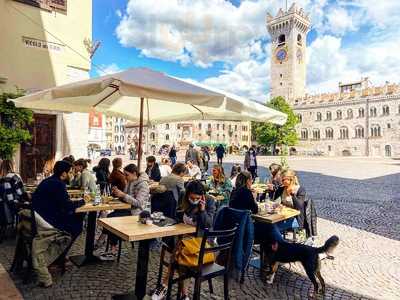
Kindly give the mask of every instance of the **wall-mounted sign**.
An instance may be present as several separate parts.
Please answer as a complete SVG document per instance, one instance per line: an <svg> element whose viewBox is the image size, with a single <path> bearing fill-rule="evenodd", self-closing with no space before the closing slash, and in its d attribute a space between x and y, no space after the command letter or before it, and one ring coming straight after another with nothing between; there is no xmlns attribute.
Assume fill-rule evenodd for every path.
<svg viewBox="0 0 400 300"><path fill-rule="evenodd" d="M46 41L33 38L26 37L22 37L22 41L25 46L26 47L39 49L46 50L52 52L60 52L64 51L64 45L56 43Z"/></svg>

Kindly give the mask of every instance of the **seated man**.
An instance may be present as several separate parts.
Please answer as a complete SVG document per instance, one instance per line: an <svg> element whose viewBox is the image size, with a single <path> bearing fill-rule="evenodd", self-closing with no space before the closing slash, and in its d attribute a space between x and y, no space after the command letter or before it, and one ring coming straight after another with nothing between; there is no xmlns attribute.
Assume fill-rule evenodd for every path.
<svg viewBox="0 0 400 300"><path fill-rule="evenodd" d="M75 201L71 201L67 192L66 184L72 175L72 166L69 162L63 161L57 161L54 167L53 175L45 179L41 182L32 196L32 207L35 213L35 217L38 221L38 233L33 242L33 260L34 268L38 271L39 283L46 287L50 286L52 283L51 277L47 270L47 266L56 260L56 264L64 264L66 259L66 255L75 240L82 231L83 219L83 214L76 214L75 209L83 205L85 200ZM67 240L66 246L60 249L60 240ZM44 227L39 225L44 223ZM57 248L56 252L53 248Z"/></svg>
<svg viewBox="0 0 400 300"><path fill-rule="evenodd" d="M180 194L185 191L184 190L184 183L183 176L185 175L186 169L185 165L182 163L176 163L173 168L171 174L161 179L160 184L165 186L166 187L168 191L172 191L174 195L174 197L178 204L180 198Z"/></svg>
<svg viewBox="0 0 400 300"><path fill-rule="evenodd" d="M154 156L150 156L146 158L147 163L146 172L150 180L152 180L156 182L158 182L161 180L161 176L160 169L155 157Z"/></svg>
<svg viewBox="0 0 400 300"><path fill-rule="evenodd" d="M193 178L193 179L200 180L202 175L201 170L198 165L197 165L191 160L190 159L187 163L187 169L189 176Z"/></svg>

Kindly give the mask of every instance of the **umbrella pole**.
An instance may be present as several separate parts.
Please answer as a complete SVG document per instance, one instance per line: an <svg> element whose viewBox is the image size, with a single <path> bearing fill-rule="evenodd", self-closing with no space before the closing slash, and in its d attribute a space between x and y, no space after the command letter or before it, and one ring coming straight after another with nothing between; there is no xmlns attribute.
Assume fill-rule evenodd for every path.
<svg viewBox="0 0 400 300"><path fill-rule="evenodd" d="M143 129L143 119L144 99L142 96L140 99L140 118L139 129L139 133L138 158L138 165L139 173L141 168L142 151L142 147Z"/></svg>

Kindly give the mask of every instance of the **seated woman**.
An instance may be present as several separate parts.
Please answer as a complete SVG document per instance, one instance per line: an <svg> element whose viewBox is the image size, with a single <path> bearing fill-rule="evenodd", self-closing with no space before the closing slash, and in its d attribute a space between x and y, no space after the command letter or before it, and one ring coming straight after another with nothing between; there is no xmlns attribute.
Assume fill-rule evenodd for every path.
<svg viewBox="0 0 400 300"><path fill-rule="evenodd" d="M74 177L72 181L72 186L83 190L88 189L91 193L96 192L96 184L94 176L92 175L88 169L88 165L87 160L83 159L78 159L78 160L74 162L73 167L74 165Z"/></svg>
<svg viewBox="0 0 400 300"><path fill-rule="evenodd" d="M207 197L203 184L198 179L187 183L185 195L182 202L181 208L184 212L183 217L183 222L186 224L192 225L197 227L200 234L204 229L212 227L214 217L216 209L214 200L210 197ZM164 299L167 293L167 285L170 272L168 271L166 275L163 279L163 284L157 288L152 296L152 299ZM187 295L187 290L183 282L181 299L189 299Z"/></svg>
<svg viewBox="0 0 400 300"><path fill-rule="evenodd" d="M292 170L289 169L282 172L282 185L275 190L272 195L271 200L276 201L280 200L282 205L296 209L300 211L300 215L296 218L290 219L284 222L277 223L281 231L291 228L298 228L303 229L305 216L304 211L306 192L304 187L300 186L296 173Z"/></svg>
<svg viewBox="0 0 400 300"><path fill-rule="evenodd" d="M252 177L251 173L247 171L244 171L237 175L236 185L232 192L230 199L229 206L236 209L245 210L250 210L254 214L258 214L258 206L254 198L253 194L251 190L252 182Z"/></svg>
<svg viewBox="0 0 400 300"><path fill-rule="evenodd" d="M228 204L232 190L232 186L230 181L225 178L224 170L222 166L217 164L218 165L214 165L212 171L212 175L208 181L207 179L207 184L210 190L215 190L216 192L224 197L224 201L219 201L219 206Z"/></svg>
<svg viewBox="0 0 400 300"><path fill-rule="evenodd" d="M93 168L94 173L95 171L96 179L96 183L101 186L100 187L102 194L109 193L110 191L108 188L108 179L110 175L110 169L109 171L111 161L107 158L103 158L99 161L98 165Z"/></svg>
<svg viewBox="0 0 400 300"><path fill-rule="evenodd" d="M130 164L124 167L124 173L127 180L127 184L124 191L120 191L116 186L112 190L113 195L119 198L123 201L131 204L131 210L118 210L109 214L108 217L116 217L134 215L139 215L141 211L145 209L149 204L150 193L149 188L149 178L145 172L140 172L135 164ZM110 234L110 239L111 251L100 255L100 259L105 260L115 260L117 253L117 239L114 235ZM97 242L97 248L101 247L106 236L102 235Z"/></svg>
<svg viewBox="0 0 400 300"><path fill-rule="evenodd" d="M239 164L234 164L232 167L230 176L231 184L234 188L235 187L236 179L239 174L240 172L241 174L241 168Z"/></svg>
<svg viewBox="0 0 400 300"><path fill-rule="evenodd" d="M266 185L267 183L267 192L269 193L269 197L274 200L274 194L277 189L282 186L282 180L281 176L282 170L282 166L278 164L274 163L272 163L269 167L270 175L271 173L271 178L267 180Z"/></svg>
<svg viewBox="0 0 400 300"><path fill-rule="evenodd" d="M242 210L250 210L254 214L258 214L258 207L257 203L254 198L251 188L253 180L251 173L247 171L242 171L237 177L235 189L232 192L231 198L229 203L229 207ZM272 241L281 241L283 240L282 236L279 231L278 227L274 224L270 224L259 222L254 223L255 233L255 240L259 243L268 243Z"/></svg>

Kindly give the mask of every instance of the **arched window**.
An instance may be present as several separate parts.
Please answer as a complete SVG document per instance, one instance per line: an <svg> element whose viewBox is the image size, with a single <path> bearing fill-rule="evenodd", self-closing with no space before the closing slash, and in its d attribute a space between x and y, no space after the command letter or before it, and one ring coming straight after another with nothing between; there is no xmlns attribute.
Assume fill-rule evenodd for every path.
<svg viewBox="0 0 400 300"><path fill-rule="evenodd" d="M150 138L153 142L155 139L155 134L153 131L150 135Z"/></svg>
<svg viewBox="0 0 400 300"><path fill-rule="evenodd" d="M308 130L306 129L302 129L301 132L301 139L303 140L307 140L308 138Z"/></svg>
<svg viewBox="0 0 400 300"><path fill-rule="evenodd" d="M388 105L384 105L382 109L382 113L384 116L388 116L390 114L390 110Z"/></svg>
<svg viewBox="0 0 400 300"><path fill-rule="evenodd" d="M370 110L370 117L376 117L377 115L377 111L376 107L371 107Z"/></svg>
<svg viewBox="0 0 400 300"><path fill-rule="evenodd" d="M343 111L339 110L335 113L337 114L337 118L338 120L342 119L342 112Z"/></svg>
<svg viewBox="0 0 400 300"><path fill-rule="evenodd" d="M285 42L285 36L286 35L282 34L278 37L278 44L284 44Z"/></svg>
<svg viewBox="0 0 400 300"><path fill-rule="evenodd" d="M358 112L358 116L359 118L363 118L365 116L365 112L364 108L359 108Z"/></svg>
<svg viewBox="0 0 400 300"><path fill-rule="evenodd" d="M328 139L333 139L334 132L332 128L326 128L325 133L325 138Z"/></svg>
<svg viewBox="0 0 400 300"><path fill-rule="evenodd" d="M120 137L120 142L123 143L125 138L122 134Z"/></svg>
<svg viewBox="0 0 400 300"><path fill-rule="evenodd" d="M322 115L319 111L317 114L317 121L321 121L322 119Z"/></svg>
<svg viewBox="0 0 400 300"><path fill-rule="evenodd" d="M332 114L329 110L326 114L326 120L328 121L332 120Z"/></svg>
<svg viewBox="0 0 400 300"><path fill-rule="evenodd" d="M302 43L302 38L301 34L298 34L297 38L297 42L300 46Z"/></svg>
<svg viewBox="0 0 400 300"><path fill-rule="evenodd" d="M347 139L349 138L348 129L348 128L344 126L340 128L340 139Z"/></svg>
<svg viewBox="0 0 400 300"><path fill-rule="evenodd" d="M371 137L380 137L381 135L381 127L379 125L375 124L376 125L372 125L371 128Z"/></svg>
<svg viewBox="0 0 400 300"><path fill-rule="evenodd" d="M364 128L361 126L356 126L355 131L355 138L364 138Z"/></svg>
<svg viewBox="0 0 400 300"><path fill-rule="evenodd" d="M202 124L200 122L198 125L198 129L201 130L202 128Z"/></svg>
<svg viewBox="0 0 400 300"><path fill-rule="evenodd" d="M168 128L170 128L168 123L166 124L165 125L165 129L168 130L170 129Z"/></svg>
<svg viewBox="0 0 400 300"><path fill-rule="evenodd" d="M299 123L303 122L302 121L302 116L303 115L299 114L297 116ZM399 108L400 110L400 107Z"/></svg>
<svg viewBox="0 0 400 300"><path fill-rule="evenodd" d="M118 136L115 136L115 142L118 143L119 141L119 140Z"/></svg>
<svg viewBox="0 0 400 300"><path fill-rule="evenodd" d="M353 113L352 109L348 109L347 112L347 119L352 119L353 117Z"/></svg>
<svg viewBox="0 0 400 300"><path fill-rule="evenodd" d="M169 134L166 134L165 138L167 142L168 140L169 142Z"/></svg>
<svg viewBox="0 0 400 300"><path fill-rule="evenodd" d="M114 131L117 133L119 130L119 128L116 124Z"/></svg>
<svg viewBox="0 0 400 300"><path fill-rule="evenodd" d="M318 129L313 129L313 139L316 140L320 140L320 130Z"/></svg>
<svg viewBox="0 0 400 300"><path fill-rule="evenodd" d="M211 130L211 125L212 124L208 123L208 130Z"/></svg>

